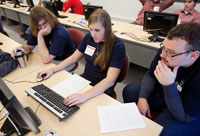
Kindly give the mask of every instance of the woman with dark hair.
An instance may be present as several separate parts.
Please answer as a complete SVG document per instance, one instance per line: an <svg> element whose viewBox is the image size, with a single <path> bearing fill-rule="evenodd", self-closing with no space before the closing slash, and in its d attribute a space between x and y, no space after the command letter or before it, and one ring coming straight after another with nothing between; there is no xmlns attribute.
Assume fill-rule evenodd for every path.
<svg viewBox="0 0 200 136"><path fill-rule="evenodd" d="M30 13L30 26L31 32L29 36L27 41L27 45L24 45L20 47L15 48L12 53L12 56L15 56L16 50L21 50L26 54L30 53L35 47L37 45L38 45L38 49L43 63L48 63L53 61L53 63L58 64L60 61L65 59L73 54L75 50L75 46L69 33L59 22L56 16L47 9L43 7L39 6L33 7Z"/></svg>
<svg viewBox="0 0 200 136"><path fill-rule="evenodd" d="M94 87L83 93L79 93L73 94L69 96L65 99L65 104L70 106L84 102L91 98L96 96L104 92L109 95L112 95L114 86L121 69L122 69L125 58L125 47L122 41L117 37L113 34L111 26L111 20L109 14L105 10L101 9L97 9L89 18L89 27L90 31L84 38L78 48L73 55L66 59L60 64L50 69L42 71L38 73L38 78L40 78L42 74L46 73L47 75L45 79L49 78L52 74L61 70L70 65L74 64L80 60L84 55L86 62L86 64L84 72L81 76L90 81L92 86Z"/></svg>

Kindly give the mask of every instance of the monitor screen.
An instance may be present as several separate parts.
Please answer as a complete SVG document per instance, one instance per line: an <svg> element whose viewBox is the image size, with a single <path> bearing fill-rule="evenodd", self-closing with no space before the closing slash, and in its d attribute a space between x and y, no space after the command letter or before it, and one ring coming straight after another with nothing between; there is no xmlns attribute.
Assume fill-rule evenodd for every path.
<svg viewBox="0 0 200 136"><path fill-rule="evenodd" d="M16 8L18 4L19 7L20 5L19 0L12 0L13 4L14 4L14 8Z"/></svg>
<svg viewBox="0 0 200 136"><path fill-rule="evenodd" d="M97 9L99 8L103 9L103 6L99 6L89 5L83 5L84 11L85 19L88 20L90 15Z"/></svg>
<svg viewBox="0 0 200 136"><path fill-rule="evenodd" d="M30 9L33 8L34 6L33 0L26 0L26 2L29 8L28 11L32 10Z"/></svg>
<svg viewBox="0 0 200 136"><path fill-rule="evenodd" d="M56 14L57 18L59 16L55 3L50 1L43 1L43 6L49 10L53 13L54 13L55 16Z"/></svg>
<svg viewBox="0 0 200 136"><path fill-rule="evenodd" d="M28 107L24 109L22 105L20 103L15 96L3 81L0 77L0 100L4 107L5 107L9 114L1 129L1 131L5 133L6 134L15 132L18 134L25 134L29 132L29 131L33 131L37 135L40 131L38 127L41 123L38 117L34 114L32 110Z"/></svg>
<svg viewBox="0 0 200 136"><path fill-rule="evenodd" d="M160 36L167 36L168 31L172 28L177 25L178 18L178 14L167 13L151 11L145 11L144 14L144 21L143 30L146 31L150 32L157 31Z"/></svg>

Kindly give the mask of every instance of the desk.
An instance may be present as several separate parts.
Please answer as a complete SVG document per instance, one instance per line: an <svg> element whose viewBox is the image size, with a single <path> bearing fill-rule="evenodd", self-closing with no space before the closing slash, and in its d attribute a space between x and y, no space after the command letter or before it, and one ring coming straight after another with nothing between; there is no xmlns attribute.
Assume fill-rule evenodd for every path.
<svg viewBox="0 0 200 136"><path fill-rule="evenodd" d="M143 129L139 129L105 134L101 134L99 122L98 117L97 106L109 105L116 104L121 103L110 97L105 94L100 95L91 99L84 103L79 105L80 109L74 114L70 117L62 122L60 122L56 116L44 107L40 106L37 112L37 116L41 119L42 123L40 127L41 133L38 134L38 136L45 136L46 131L53 130L57 132L59 136L67 135L72 136L81 136L79 135L88 136L100 136L104 135L109 136L150 136L154 136L159 135L163 127L143 116L143 118L147 127ZM39 103L31 97L28 97L25 90L31 87L42 83L50 88L60 82L69 77L71 74L65 71L61 71L56 73L51 77L47 80L41 82L31 83L23 83L25 82L17 83L12 83L5 81L5 82L24 107L29 106L35 112L39 104ZM3 78L14 81L12 82L27 81L36 81L36 76L38 72L44 69L50 68L54 66L54 64L49 64L47 65L41 64L41 61L36 54L32 53L31 63L28 63L27 67L24 69L17 68L16 70L12 72L8 75ZM0 47L8 51L14 47L12 46L20 46L17 43L5 36L0 34L0 38L2 39L4 44ZM79 92L82 92L86 91L92 87L88 85ZM34 135L32 132L27 135L30 136ZM0 125L4 124L1 120ZM2 111L0 114L2 118Z"/></svg>
<svg viewBox="0 0 200 136"><path fill-rule="evenodd" d="M148 128L133 130L125 131L113 133L103 134L100 133L100 127L98 117L97 106L117 104L119 104L119 102L113 99L105 94L102 94L78 106L81 108L74 114L70 117L62 122L59 122L58 118L52 113L42 106L40 106L37 112L37 116L41 119L42 123L40 127L41 133L37 136L44 136L46 131L49 130L53 130L57 132L59 136L63 136L63 134L67 136L101 136L105 135L110 136L155 136L159 134L162 129L163 128L159 125L150 120L145 117L143 117L144 120L147 127ZM27 106L31 107L33 111L36 111L37 107L38 107L39 103L31 97L27 97L27 95L24 90L41 83L25 83L27 84L21 83L15 84L7 83L7 84L19 100L23 105L23 106ZM61 71L56 73L53 76L47 80L43 81L42 83L49 87L51 87L68 77L70 75L65 71ZM16 81L21 81L34 79L37 74L38 71L35 71L19 79L15 80ZM80 91L85 91L92 86L87 86L82 90Z"/></svg>
<svg viewBox="0 0 200 136"><path fill-rule="evenodd" d="M129 54L130 62L146 68L149 68L150 64L152 61L157 51L160 46L159 45L160 43L147 42L143 42L134 39L129 36L120 33L123 32L127 32L133 34L137 37L148 39L149 34L148 33L143 31L143 27L138 25L126 23L124 22L113 20L112 19L112 23L114 24L112 27L114 34L123 40L125 44L127 53ZM62 24L69 27L73 27L79 29L85 33L86 33L90 30L87 28L87 24L85 25L80 25L75 22L77 22L81 20L81 18L84 18L84 16L71 13L66 13L59 11L59 14L68 16L68 18L58 18L61 24ZM21 23L28 24L29 16L29 12L25 12L25 11L19 8L12 8L12 6L0 5L0 9L1 8L7 11L8 10L18 13Z"/></svg>

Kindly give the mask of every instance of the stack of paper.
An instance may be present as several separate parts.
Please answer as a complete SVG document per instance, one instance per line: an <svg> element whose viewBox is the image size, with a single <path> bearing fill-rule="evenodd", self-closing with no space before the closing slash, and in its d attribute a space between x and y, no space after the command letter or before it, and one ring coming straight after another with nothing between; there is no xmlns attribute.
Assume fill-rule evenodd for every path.
<svg viewBox="0 0 200 136"><path fill-rule="evenodd" d="M127 130L136 129L145 128L146 126L143 119L142 118L141 114L139 112L135 103L129 103L125 104L121 104L105 106L101 106L97 107L98 111L101 133L105 133L122 131Z"/></svg>
<svg viewBox="0 0 200 136"><path fill-rule="evenodd" d="M71 95L69 94L75 93L79 91L86 86L89 85L90 81L87 80L82 77L79 76L79 75L73 74L75 75L72 75L68 78L61 82L51 88L53 90L57 93L64 97L65 98L67 97L65 96Z"/></svg>

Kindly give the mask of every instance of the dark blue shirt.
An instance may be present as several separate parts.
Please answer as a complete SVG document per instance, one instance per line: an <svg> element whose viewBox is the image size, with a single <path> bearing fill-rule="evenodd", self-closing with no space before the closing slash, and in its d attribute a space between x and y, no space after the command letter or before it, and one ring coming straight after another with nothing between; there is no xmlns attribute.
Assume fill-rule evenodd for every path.
<svg viewBox="0 0 200 136"><path fill-rule="evenodd" d="M163 86L159 83L154 75L154 70L155 70L159 60L161 60L161 59L160 55L162 51L163 50L159 49L157 54L152 62L150 67L145 76L142 82L144 82L141 84L145 84L146 87L141 86L140 95L140 97L148 99L155 88L163 91L164 95L164 99L167 106L167 109L176 120L183 122L188 122L192 121L196 119L200 119L200 67L200 57L196 60L194 64L189 67L179 67L175 81L176 82L171 85L167 86Z"/></svg>
<svg viewBox="0 0 200 136"><path fill-rule="evenodd" d="M57 24L54 29L53 29L49 35L44 36L45 43L49 51L49 54L56 56L55 59L56 60L63 60L68 57L72 55L75 50L76 49L71 37L70 33L60 24ZM36 46L38 44L37 39L37 37L33 36L32 33L31 33L27 41L28 46L29 45Z"/></svg>
<svg viewBox="0 0 200 136"><path fill-rule="evenodd" d="M79 51L85 54L85 58L86 62L84 73L84 77L94 83L92 84L94 85L96 84L106 77L108 69L104 70L101 70L99 66L100 65L96 65L96 66L93 64L95 59L96 59L97 55L90 56L84 53L86 49L87 45L89 45L95 48L96 48L95 53L93 54L97 54L97 52L100 52L101 48L102 45L103 47L103 42L97 43L95 43L95 42L91 36L91 35L89 32L84 38L81 43L79 47L78 48ZM109 67L112 67L122 69L125 58L125 47L123 42L119 38L115 36L114 39L114 45L112 49L110 58Z"/></svg>

